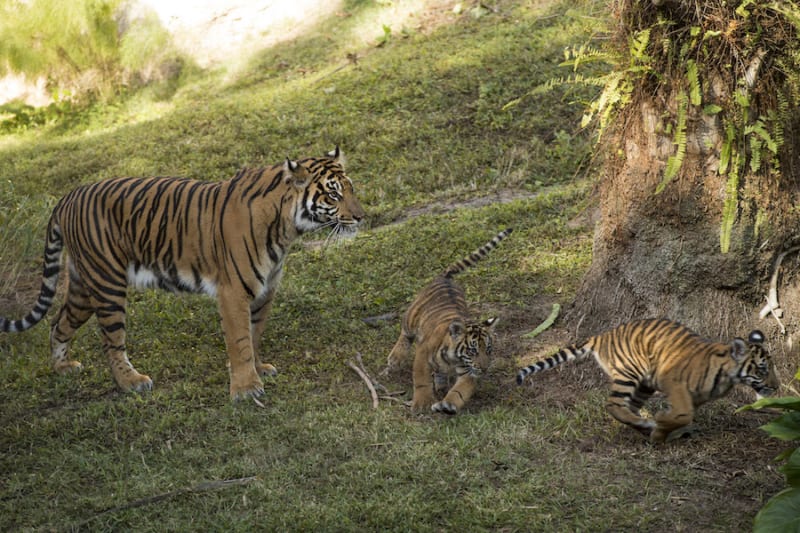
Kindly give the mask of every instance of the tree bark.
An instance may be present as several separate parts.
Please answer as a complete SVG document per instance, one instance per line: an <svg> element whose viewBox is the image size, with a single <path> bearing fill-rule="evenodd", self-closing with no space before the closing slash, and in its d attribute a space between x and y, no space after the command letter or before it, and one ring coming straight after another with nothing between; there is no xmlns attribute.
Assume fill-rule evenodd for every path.
<svg viewBox="0 0 800 533"><path fill-rule="evenodd" d="M663 109L656 108L655 101L668 101L667 107L676 105L674 94L638 104L637 108L628 114L624 134L608 143L619 150L607 159L599 187L599 218L593 243L593 261L567 317L582 338L631 319L650 317L674 318L710 338L746 337L750 330L759 328L775 341L773 347L783 353L791 351L800 325L800 285L797 277L798 259L787 256L779 292L788 332L785 339L780 335L778 324L771 316L762 321L758 315L765 302L774 259L788 247L797 243L800 226L791 206L798 205L798 142L789 140L799 129L796 122L787 126L780 183L773 184L772 189L742 194L728 254L720 251L720 232L727 178L719 174L720 152L724 137L719 120L696 110L688 116L687 149L681 172L661 193L654 192L662 179L667 160L675 151L675 145L662 126ZM754 194L771 203L767 221L759 221ZM715 98L725 99L718 86ZM745 175L742 187L745 192L749 186Z"/></svg>

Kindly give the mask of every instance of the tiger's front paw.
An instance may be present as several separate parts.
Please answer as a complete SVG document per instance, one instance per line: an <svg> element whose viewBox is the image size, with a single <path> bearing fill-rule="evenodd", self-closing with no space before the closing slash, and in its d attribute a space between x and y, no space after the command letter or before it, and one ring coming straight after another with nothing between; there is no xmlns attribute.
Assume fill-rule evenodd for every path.
<svg viewBox="0 0 800 533"><path fill-rule="evenodd" d="M265 393L263 383L259 375L254 370L251 375L249 372L247 378L242 378L232 375L231 376L230 392L231 400L235 402L241 400L260 397Z"/></svg>
<svg viewBox="0 0 800 533"><path fill-rule="evenodd" d="M423 412L428 410L435 401L435 399L432 394L415 394L411 405L412 411L417 412Z"/></svg>
<svg viewBox="0 0 800 533"><path fill-rule="evenodd" d="M457 414L458 408L453 404L447 401L442 400L432 405L431 409L433 412L442 413L450 415L453 415Z"/></svg>

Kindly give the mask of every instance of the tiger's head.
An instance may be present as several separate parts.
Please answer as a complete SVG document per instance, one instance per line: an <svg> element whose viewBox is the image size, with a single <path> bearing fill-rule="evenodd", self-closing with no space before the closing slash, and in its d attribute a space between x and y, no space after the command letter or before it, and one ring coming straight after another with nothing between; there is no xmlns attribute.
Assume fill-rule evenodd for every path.
<svg viewBox="0 0 800 533"><path fill-rule="evenodd" d="M761 331L755 330L750 333L747 342L740 338L735 338L732 344L731 356L737 364L737 375L738 381L746 384L754 389L759 397L772 395L781 386L773 367L770 355L763 344L764 336Z"/></svg>
<svg viewBox="0 0 800 533"><path fill-rule="evenodd" d="M295 216L295 223L301 233L327 228L331 228L331 236L338 238L355 236L360 222L365 218L365 213L354 193L353 184L344 171L344 157L338 146L333 151L320 158L308 158L295 161L287 159L283 167L285 180L295 186L300 193L300 204Z"/></svg>
<svg viewBox="0 0 800 533"><path fill-rule="evenodd" d="M449 354L449 360L456 366L458 374L468 373L476 378L488 370L493 354L494 328L498 319L494 317L481 322L464 324L458 320L454 321L450 324L447 350Z"/></svg>

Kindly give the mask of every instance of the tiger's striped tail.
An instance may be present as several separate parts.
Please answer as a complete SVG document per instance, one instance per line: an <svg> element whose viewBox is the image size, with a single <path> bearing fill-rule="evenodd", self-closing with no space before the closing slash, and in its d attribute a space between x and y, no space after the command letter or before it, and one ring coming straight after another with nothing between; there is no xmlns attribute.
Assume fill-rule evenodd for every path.
<svg viewBox="0 0 800 533"><path fill-rule="evenodd" d="M465 257L450 266L444 271L443 275L449 278L475 265L480 260L487 256L489 252L496 248L500 242L508 236L513 230L513 228L509 228L500 232L491 240Z"/></svg>
<svg viewBox="0 0 800 533"><path fill-rule="evenodd" d="M28 330L41 321L52 305L55 296L58 279L61 267L61 262L63 243L61 232L55 221L51 217L44 254L44 262L42 282L37 300L30 312L21 320L12 320L0 317L0 332L20 332Z"/></svg>
<svg viewBox="0 0 800 533"><path fill-rule="evenodd" d="M557 366L564 363L585 357L592 354L592 350L586 346L582 347L571 346L560 350L554 355L519 370L516 380L518 385L522 385L526 378L532 374L552 369Z"/></svg>

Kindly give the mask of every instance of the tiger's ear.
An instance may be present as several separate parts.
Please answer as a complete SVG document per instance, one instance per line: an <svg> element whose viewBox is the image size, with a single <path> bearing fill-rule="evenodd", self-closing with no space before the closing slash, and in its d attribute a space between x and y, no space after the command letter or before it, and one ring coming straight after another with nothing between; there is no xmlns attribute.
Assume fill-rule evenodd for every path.
<svg viewBox="0 0 800 533"><path fill-rule="evenodd" d="M291 183L297 187L303 187L308 183L309 175L305 168L297 162L287 157L283 167L284 179L285 183Z"/></svg>
<svg viewBox="0 0 800 533"><path fill-rule="evenodd" d="M741 362L746 358L747 354L747 346L744 340L738 337L733 340L731 347L731 357L737 362Z"/></svg>
<svg viewBox="0 0 800 533"><path fill-rule="evenodd" d="M336 145L333 151L327 152L326 156L332 159L335 163L339 164L343 169L346 161L344 155L341 151L338 145Z"/></svg>
<svg viewBox="0 0 800 533"><path fill-rule="evenodd" d="M454 320L449 327L449 331L450 335L454 340L464 335L465 328L464 324L459 320Z"/></svg>
<svg viewBox="0 0 800 533"><path fill-rule="evenodd" d="M762 344L765 339L763 333L759 330L753 330L749 335L748 342L752 344Z"/></svg>
<svg viewBox="0 0 800 533"><path fill-rule="evenodd" d="M495 326L496 326L498 319L497 317L492 317L485 320L482 325L487 329L490 331L493 331Z"/></svg>

